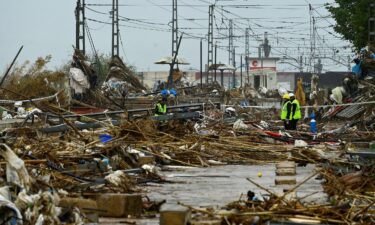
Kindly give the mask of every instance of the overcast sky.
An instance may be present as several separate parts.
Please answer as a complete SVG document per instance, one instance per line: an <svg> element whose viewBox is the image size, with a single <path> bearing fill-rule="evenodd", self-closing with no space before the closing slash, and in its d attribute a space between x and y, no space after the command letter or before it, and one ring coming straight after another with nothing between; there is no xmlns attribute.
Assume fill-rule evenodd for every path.
<svg viewBox="0 0 375 225"><path fill-rule="evenodd" d="M257 47L265 31L269 32L269 37L272 47L271 55L275 56L291 58L286 64L280 64L279 69L286 71L297 71L295 59L302 55L308 59L310 52L310 17L308 3L313 5L313 15L316 19L317 33L316 37L317 55L323 57L324 70L346 70L348 62L347 57L351 53L349 43L340 40L340 35L334 33L331 27L335 22L330 17L323 4L335 2L332 0L217 0L215 10L215 30L214 35L219 46L218 55L218 61L228 63L227 47L228 39L222 38L228 34L228 19L233 19L236 51L237 55L236 60L239 64L239 55L245 53L245 27L251 27L250 48L251 56L257 56ZM74 12L77 0L0 0L0 27L2 31L0 37L0 69L2 73L10 63L21 45L25 46L17 62L19 65L26 60L34 61L38 56L44 56L51 54L53 58L49 68L53 69L67 62L71 57L73 51L71 46L75 44L75 19ZM156 70L167 70L168 66L152 64L158 59L164 56L171 55L171 34L168 24L171 20L172 0L119 0L121 21L120 33L123 44L120 49L120 54L125 62L135 65L139 71ZM181 45L180 55L188 60L192 64L183 68L199 69L199 36L204 38L208 28L208 5L215 0L178 0L179 7L178 11L180 32L185 32ZM99 53L109 54L111 50L111 25L105 24L110 22L111 0L86 0L86 16L95 47ZM204 63L207 63L207 42L204 40ZM85 46L88 52L92 52L88 39ZM96 4L109 4L105 6Z"/></svg>

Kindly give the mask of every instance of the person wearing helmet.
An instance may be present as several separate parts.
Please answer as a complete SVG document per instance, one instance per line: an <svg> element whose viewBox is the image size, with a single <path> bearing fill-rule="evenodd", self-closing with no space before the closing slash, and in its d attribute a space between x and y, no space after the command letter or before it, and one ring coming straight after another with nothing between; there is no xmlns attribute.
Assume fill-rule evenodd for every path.
<svg viewBox="0 0 375 225"><path fill-rule="evenodd" d="M153 115L157 116L164 115L167 113L167 97L165 96L161 96L163 97L159 98L158 102L155 107L155 114Z"/></svg>
<svg viewBox="0 0 375 225"><path fill-rule="evenodd" d="M291 108L291 113L289 118L290 122L290 130L297 130L297 124L299 119L301 119L301 112L299 100L295 99L295 95L292 93L290 93L289 96L290 96Z"/></svg>
<svg viewBox="0 0 375 225"><path fill-rule="evenodd" d="M177 95L177 91L173 88L169 90L171 96L172 94L175 98Z"/></svg>
<svg viewBox="0 0 375 225"><path fill-rule="evenodd" d="M168 96L170 93L171 92L167 89L163 89L160 93L162 97L168 97Z"/></svg>
<svg viewBox="0 0 375 225"><path fill-rule="evenodd" d="M290 129L290 121L289 119L291 111L291 106L290 97L288 93L287 93L283 95L283 101L284 101L281 113L281 120L283 120L284 124L285 131Z"/></svg>

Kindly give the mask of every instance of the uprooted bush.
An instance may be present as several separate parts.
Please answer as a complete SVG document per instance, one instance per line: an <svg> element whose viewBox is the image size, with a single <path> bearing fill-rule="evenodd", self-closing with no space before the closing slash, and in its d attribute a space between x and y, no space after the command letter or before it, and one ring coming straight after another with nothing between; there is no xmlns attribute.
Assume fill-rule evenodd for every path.
<svg viewBox="0 0 375 225"><path fill-rule="evenodd" d="M48 56L44 57L39 57L34 63L30 65L29 61L27 61L21 65L14 67L11 73L6 80L3 87L8 90L1 89L1 93L2 99L20 100L22 99L43 97L53 95L59 91L65 88L68 84L67 76L64 72L60 71L51 71L46 69L46 65L50 62L52 56ZM11 92L16 92L16 94Z"/></svg>

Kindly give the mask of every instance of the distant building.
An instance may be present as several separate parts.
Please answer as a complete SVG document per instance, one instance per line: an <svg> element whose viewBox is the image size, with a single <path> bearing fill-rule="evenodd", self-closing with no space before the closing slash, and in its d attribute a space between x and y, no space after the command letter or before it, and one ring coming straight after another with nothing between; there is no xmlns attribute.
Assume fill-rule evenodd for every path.
<svg viewBox="0 0 375 225"><path fill-rule="evenodd" d="M248 61L250 78L250 82L255 89L257 89L261 87L265 87L268 89L276 89L277 87L277 62L280 58L276 57L260 58L255 58L251 57L247 59Z"/></svg>

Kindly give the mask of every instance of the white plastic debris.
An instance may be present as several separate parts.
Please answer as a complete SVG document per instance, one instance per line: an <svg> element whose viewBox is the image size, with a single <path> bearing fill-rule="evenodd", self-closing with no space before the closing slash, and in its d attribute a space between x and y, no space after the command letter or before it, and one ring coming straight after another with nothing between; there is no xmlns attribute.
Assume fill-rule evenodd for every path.
<svg viewBox="0 0 375 225"><path fill-rule="evenodd" d="M15 107L19 107L22 106L22 101L16 101L14 104Z"/></svg>
<svg viewBox="0 0 375 225"><path fill-rule="evenodd" d="M225 165L227 164L223 162L210 159L211 160L206 161L211 165Z"/></svg>
<svg viewBox="0 0 375 225"><path fill-rule="evenodd" d="M2 195L0 193L0 207L5 214L1 214L2 217L4 218L11 217L18 218L18 219L11 220L13 221L11 222L16 221L16 224L19 225L23 224L22 221L22 215L20 211L15 204ZM9 210L4 210L4 209L8 209ZM12 224L14 223L9 223Z"/></svg>
<svg viewBox="0 0 375 225"><path fill-rule="evenodd" d="M270 127L269 123L265 122L266 121L261 121L260 124L263 128L268 129Z"/></svg>
<svg viewBox="0 0 375 225"><path fill-rule="evenodd" d="M233 125L233 129L236 130L245 130L249 128L249 126L244 123L242 119L238 119Z"/></svg>
<svg viewBox="0 0 375 225"><path fill-rule="evenodd" d="M35 224L36 225L43 225L44 223L44 219L45 221L44 216L43 214L40 214Z"/></svg>
<svg viewBox="0 0 375 225"><path fill-rule="evenodd" d="M127 152L131 154L137 154L142 153L138 150L134 149L128 149Z"/></svg>
<svg viewBox="0 0 375 225"><path fill-rule="evenodd" d="M11 114L7 114L9 113L7 111L3 111L2 115L1 116L2 121L3 120L12 119L13 118Z"/></svg>
<svg viewBox="0 0 375 225"><path fill-rule="evenodd" d="M110 174L105 177L105 180L112 184L116 186L120 186L124 176L126 177L125 173L122 171L118 170Z"/></svg>
<svg viewBox="0 0 375 225"><path fill-rule="evenodd" d="M295 147L307 147L308 145L305 141L301 140L295 140Z"/></svg>
<svg viewBox="0 0 375 225"><path fill-rule="evenodd" d="M59 204L60 199L56 192L48 192L50 191L41 192L41 191L37 194L31 195L27 195L26 191L21 191L18 196L15 202L19 209L25 210L24 215L26 221L36 221L35 224L43 224L41 225L50 224L60 224L60 221L58 217L61 213L61 208L56 206Z"/></svg>
<svg viewBox="0 0 375 225"><path fill-rule="evenodd" d="M10 200L11 200L11 196L9 188L9 186L4 186L0 188L0 195L4 197L5 199Z"/></svg>
<svg viewBox="0 0 375 225"><path fill-rule="evenodd" d="M25 116L26 115L26 111L24 107L18 107L17 110L17 115L22 116L22 115Z"/></svg>
<svg viewBox="0 0 375 225"><path fill-rule="evenodd" d="M236 112L236 111L233 107L229 107L225 109L225 111L230 112Z"/></svg>
<svg viewBox="0 0 375 225"><path fill-rule="evenodd" d="M86 224L84 222L81 214L83 214L80 211L78 207L74 207L72 211L73 212L74 224L75 225L82 225Z"/></svg>
<svg viewBox="0 0 375 225"><path fill-rule="evenodd" d="M15 203L19 209L24 210L28 208L29 206L33 205L34 201L38 201L36 200L40 198L39 197L38 195L29 196L26 192L26 190L22 190L18 195L16 200Z"/></svg>
<svg viewBox="0 0 375 225"><path fill-rule="evenodd" d="M259 90L260 93L264 95L267 93L268 89L265 87L260 87Z"/></svg>
<svg viewBox="0 0 375 225"><path fill-rule="evenodd" d="M60 197L63 196L63 197L68 196L69 193L65 190L63 189L58 189L58 193Z"/></svg>
<svg viewBox="0 0 375 225"><path fill-rule="evenodd" d="M24 164L24 161L17 156L10 148L10 147L5 144L1 143L0 146L0 154L5 160L7 162L6 167L7 172L6 173L7 177L7 181L15 183L28 190L31 181L27 170Z"/></svg>
<svg viewBox="0 0 375 225"><path fill-rule="evenodd" d="M84 73L80 69L76 68L70 68L69 74L70 76L70 84L73 89L74 89L75 93L82 93L87 89L91 86L90 85L87 78Z"/></svg>
<svg viewBox="0 0 375 225"><path fill-rule="evenodd" d="M143 169L148 172L152 173L159 174L161 170L160 168L154 165L148 164L146 164L142 166L142 170Z"/></svg>
<svg viewBox="0 0 375 225"><path fill-rule="evenodd" d="M194 126L195 131L198 133L199 130L203 128L206 128L206 125L203 123L195 123Z"/></svg>

